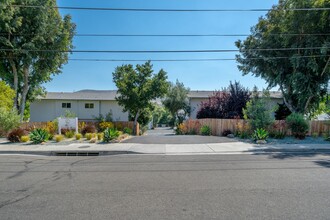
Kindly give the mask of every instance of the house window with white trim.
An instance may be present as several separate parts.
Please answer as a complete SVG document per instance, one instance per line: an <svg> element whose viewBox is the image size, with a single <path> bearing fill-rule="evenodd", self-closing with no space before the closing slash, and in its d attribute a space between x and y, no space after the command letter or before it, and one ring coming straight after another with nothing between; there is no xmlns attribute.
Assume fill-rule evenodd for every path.
<svg viewBox="0 0 330 220"><path fill-rule="evenodd" d="M71 108L71 103L62 103L62 108Z"/></svg>
<svg viewBox="0 0 330 220"><path fill-rule="evenodd" d="M94 103L85 103L85 109L94 109Z"/></svg>

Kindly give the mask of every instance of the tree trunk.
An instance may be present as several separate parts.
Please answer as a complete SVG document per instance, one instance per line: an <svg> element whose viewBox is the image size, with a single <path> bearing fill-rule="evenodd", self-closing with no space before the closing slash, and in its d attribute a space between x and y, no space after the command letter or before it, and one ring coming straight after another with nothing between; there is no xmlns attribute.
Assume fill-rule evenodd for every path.
<svg viewBox="0 0 330 220"><path fill-rule="evenodd" d="M310 96L307 100L305 104L304 111L304 113L306 113L310 102L312 100L313 96Z"/></svg>
<svg viewBox="0 0 330 220"><path fill-rule="evenodd" d="M9 59L10 64L13 72L13 79L14 77L13 85L13 89L15 93L15 96L13 102L13 109L15 110L19 110L18 107L18 75L17 68L14 61L11 59Z"/></svg>
<svg viewBox="0 0 330 220"><path fill-rule="evenodd" d="M292 113L296 112L296 109L292 106L291 102L287 100L284 94L282 85L280 85L280 89L282 93L283 99L283 100L285 104Z"/></svg>
<svg viewBox="0 0 330 220"><path fill-rule="evenodd" d="M137 121L140 114L140 110L139 109L135 116L133 127L133 134L138 135L137 132Z"/></svg>
<svg viewBox="0 0 330 220"><path fill-rule="evenodd" d="M21 123L23 121L25 108L27 95L29 90L29 67L27 66L26 65L23 69L23 81L24 81L22 94L20 106L20 111L19 111Z"/></svg>
<svg viewBox="0 0 330 220"><path fill-rule="evenodd" d="M326 64L321 74L322 77L326 71L327 68L330 62L330 57L329 57L327 62L326 63Z"/></svg>

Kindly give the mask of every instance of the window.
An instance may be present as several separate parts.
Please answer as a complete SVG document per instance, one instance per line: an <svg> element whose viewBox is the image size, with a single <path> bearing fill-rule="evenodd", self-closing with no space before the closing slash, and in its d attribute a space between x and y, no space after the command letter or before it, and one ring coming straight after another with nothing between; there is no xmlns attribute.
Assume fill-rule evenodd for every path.
<svg viewBox="0 0 330 220"><path fill-rule="evenodd" d="M94 107L94 103L85 103L85 108L88 109L93 109Z"/></svg>
<svg viewBox="0 0 330 220"><path fill-rule="evenodd" d="M71 103L62 103L62 108L71 108Z"/></svg>

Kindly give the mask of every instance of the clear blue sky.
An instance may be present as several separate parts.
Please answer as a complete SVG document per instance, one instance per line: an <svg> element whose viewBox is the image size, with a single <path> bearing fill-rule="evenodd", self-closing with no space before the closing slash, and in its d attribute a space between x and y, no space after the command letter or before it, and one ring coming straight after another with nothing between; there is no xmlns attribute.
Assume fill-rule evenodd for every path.
<svg viewBox="0 0 330 220"><path fill-rule="evenodd" d="M259 17L264 15L264 12L138 12L61 10L62 14L71 14L74 22L77 26L77 33L116 34L243 34L250 33L250 27L257 23ZM75 49L80 50L189 50L214 49L236 49L234 43L239 37L75 37L74 41ZM265 81L250 75L242 76L238 69L235 61L215 61L211 62L154 62L154 70L159 71L162 67L168 74L169 80L173 82L177 79L193 90L213 90L228 86L229 81L239 80L244 86L251 88L256 84L259 88L266 87ZM218 0L113 0L92 0L58 0L58 6L99 7L140 8L207 9L245 9L270 8L279 1L276 0L234 0L230 1ZM112 79L112 73L116 66L128 63L126 62L92 62L70 61L63 67L63 73L54 77L53 81L45 84L47 91L77 91L83 89L116 89ZM234 58L236 53L212 53L134 54L76 53L70 55L70 58L132 59L184 59L207 58Z"/></svg>

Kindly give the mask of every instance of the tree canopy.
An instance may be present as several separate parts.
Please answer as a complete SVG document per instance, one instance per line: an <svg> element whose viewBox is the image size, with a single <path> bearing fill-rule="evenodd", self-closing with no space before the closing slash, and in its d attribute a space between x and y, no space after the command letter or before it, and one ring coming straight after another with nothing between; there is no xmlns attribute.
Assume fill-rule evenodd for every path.
<svg viewBox="0 0 330 220"><path fill-rule="evenodd" d="M117 67L113 73L113 80L116 85L118 89L118 95L115 99L118 101L119 105L123 106L124 111L129 111L130 115L134 115L134 129L135 129L138 119L141 114L149 109L153 109L152 100L163 97L166 93L168 88L167 73L162 69L156 74L154 74L153 67L149 61L141 65L137 64L135 68L130 64Z"/></svg>
<svg viewBox="0 0 330 220"><path fill-rule="evenodd" d="M3 108L7 110L7 111L12 110L13 106L13 101L15 94L14 90L11 89L4 81L0 81L0 108Z"/></svg>
<svg viewBox="0 0 330 220"><path fill-rule="evenodd" d="M316 109L321 99L326 93L330 75L330 36L328 34L330 26L330 10L318 11L319 10L302 11L284 10L292 8L330 8L330 0L280 0L278 5L273 6L272 10L269 11L265 17L261 17L256 25L251 28L251 35L247 37L244 41L238 40L236 44L240 51L240 55L237 55L238 67L245 75L251 73L256 76L265 79L268 84L269 88L279 87L283 95L286 106L293 112L307 113Z"/></svg>
<svg viewBox="0 0 330 220"><path fill-rule="evenodd" d="M201 103L201 107L197 113L197 118L219 118L228 119L239 118L243 118L243 109L246 105L250 98L250 93L248 89L243 87L240 83L235 81L233 84L231 81L229 86L221 91L216 91L213 95L209 97L208 101Z"/></svg>
<svg viewBox="0 0 330 220"><path fill-rule="evenodd" d="M163 102L164 107L169 111L172 117L172 120L179 119L179 123L186 115L190 113L190 106L188 96L190 89L185 87L184 84L176 80L176 83L171 83L166 96ZM182 113L184 114L180 114L180 111L184 112ZM174 123L171 124L174 125Z"/></svg>
<svg viewBox="0 0 330 220"><path fill-rule="evenodd" d="M24 113L26 101L33 99L36 95L43 91L42 84L51 80L51 76L60 73L62 66L68 61L68 53L66 51L73 49L72 40L75 30L75 25L71 22L71 18L68 14L62 18L56 6L56 0L4 0L0 6L0 54L2 58L0 61L0 77L4 80L14 89L15 93L14 105L19 111L22 119ZM21 7L15 7L11 5L41 5L37 8Z"/></svg>

